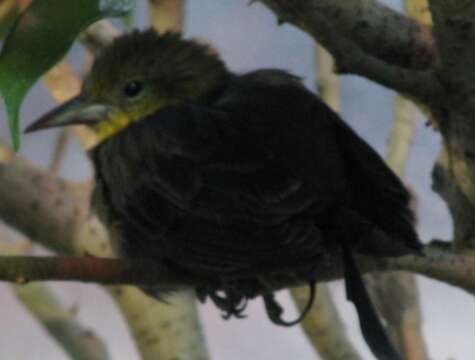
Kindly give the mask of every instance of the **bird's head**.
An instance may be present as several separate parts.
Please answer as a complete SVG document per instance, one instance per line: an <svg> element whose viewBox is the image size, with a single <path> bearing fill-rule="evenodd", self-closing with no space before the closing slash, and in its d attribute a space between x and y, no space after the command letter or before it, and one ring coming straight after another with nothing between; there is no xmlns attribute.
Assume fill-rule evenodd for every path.
<svg viewBox="0 0 475 360"><path fill-rule="evenodd" d="M228 74L225 65L209 47L194 41L182 39L179 34L167 33L160 35L151 29L143 32L136 31L119 37L99 54L84 81L81 92L78 96L52 110L30 125L25 131L30 132L46 128L76 124L83 124L92 128L96 133L99 142L106 139L119 131L168 105L174 105L195 100L220 87Z"/></svg>

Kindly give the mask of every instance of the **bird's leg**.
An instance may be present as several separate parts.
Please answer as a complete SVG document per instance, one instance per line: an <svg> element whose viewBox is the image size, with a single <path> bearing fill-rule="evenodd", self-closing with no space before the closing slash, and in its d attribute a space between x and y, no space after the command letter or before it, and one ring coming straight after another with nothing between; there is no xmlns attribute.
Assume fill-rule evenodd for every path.
<svg viewBox="0 0 475 360"><path fill-rule="evenodd" d="M223 280L222 289L200 289L197 292L199 300L204 301L208 296L219 309L223 311L223 318L227 320L232 317L241 318L246 317L243 313L247 306L248 298L243 292L239 290L239 285L235 282L231 280Z"/></svg>
<svg viewBox="0 0 475 360"><path fill-rule="evenodd" d="M289 327L297 324L301 322L311 308L315 300L316 286L314 282L310 282L309 285L310 294L309 295L309 299L305 308L299 316L298 318L292 321L286 321L282 319L282 315L284 311L280 305L275 299L273 292L262 295L264 302L266 311L269 318L273 323L277 325Z"/></svg>

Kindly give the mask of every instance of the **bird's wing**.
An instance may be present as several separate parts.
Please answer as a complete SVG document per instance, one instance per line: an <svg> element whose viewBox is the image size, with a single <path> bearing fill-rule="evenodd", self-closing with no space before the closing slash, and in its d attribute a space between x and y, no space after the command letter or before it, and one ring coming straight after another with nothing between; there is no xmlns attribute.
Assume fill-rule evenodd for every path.
<svg viewBox="0 0 475 360"><path fill-rule="evenodd" d="M410 194L399 178L394 174L377 153L341 120L334 121L336 138L344 161L344 165L347 176L351 180L352 194L352 208L356 213L377 226L382 232L380 237L375 236L375 241L368 244L366 251L373 254L395 256L420 251L421 246L414 228L414 214L410 207Z"/></svg>

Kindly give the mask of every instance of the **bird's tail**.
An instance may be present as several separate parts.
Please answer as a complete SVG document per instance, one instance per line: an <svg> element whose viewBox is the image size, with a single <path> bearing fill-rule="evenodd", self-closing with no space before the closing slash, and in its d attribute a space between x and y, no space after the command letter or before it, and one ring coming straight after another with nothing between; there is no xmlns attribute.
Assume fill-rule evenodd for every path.
<svg viewBox="0 0 475 360"><path fill-rule="evenodd" d="M379 360L400 360L402 359L389 338L387 333L379 318L373 305L370 299L359 270L354 259L350 248L347 243L343 243L342 248L344 267L345 285L346 289L347 299L354 304L359 317L360 327L364 338L374 356Z"/></svg>

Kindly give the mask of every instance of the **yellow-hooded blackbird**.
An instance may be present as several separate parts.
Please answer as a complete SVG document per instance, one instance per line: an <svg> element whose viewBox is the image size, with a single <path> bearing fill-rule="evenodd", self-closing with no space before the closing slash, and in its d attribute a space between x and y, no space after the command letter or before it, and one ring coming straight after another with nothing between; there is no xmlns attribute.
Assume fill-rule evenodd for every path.
<svg viewBox="0 0 475 360"><path fill-rule="evenodd" d="M196 287L200 299L208 297L229 316L240 316L247 300L262 295L270 319L280 325L292 324L281 319L282 310L273 297L272 276L310 284L313 292L316 265L328 260L328 253L341 254L344 265L348 296L356 305L365 337L376 356L382 359L398 359L374 312L352 257L353 252L382 256L397 256L420 251L420 243L414 230L408 192L379 156L315 95L302 86L299 78L280 70L265 69L238 75L230 72L216 54L206 46L171 33L160 35L151 30L143 32L133 32L119 38L99 55L85 80L80 95L42 117L29 127L28 131L72 124L85 124L96 132L99 142L89 153L95 168L96 186L93 197L93 206L115 235L121 255L131 257L150 257L183 274L202 275L216 280L213 285Z"/></svg>

